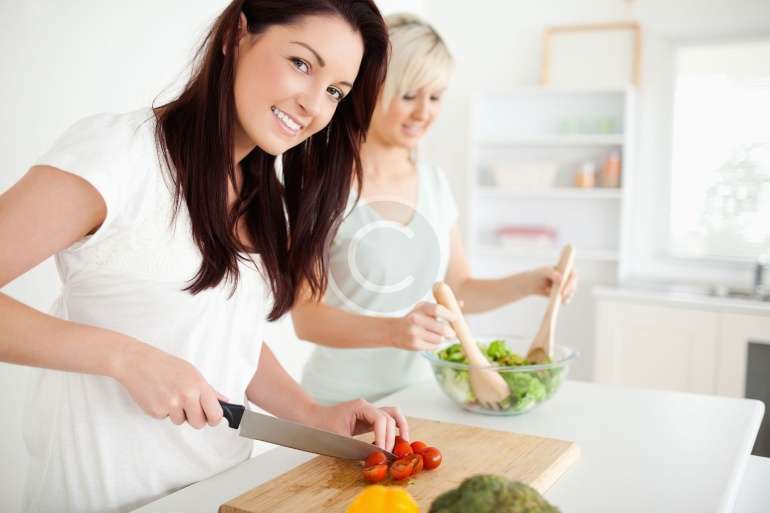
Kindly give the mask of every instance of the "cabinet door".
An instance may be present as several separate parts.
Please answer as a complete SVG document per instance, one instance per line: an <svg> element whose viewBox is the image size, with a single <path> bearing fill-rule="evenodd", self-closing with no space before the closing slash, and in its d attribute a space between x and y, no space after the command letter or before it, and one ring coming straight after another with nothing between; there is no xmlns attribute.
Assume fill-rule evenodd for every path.
<svg viewBox="0 0 770 513"><path fill-rule="evenodd" d="M672 307L609 301L599 301L597 312L597 342L595 356L595 377L598 382L698 393L716 393L716 361L719 319L718 312L691 310Z"/></svg>
<svg viewBox="0 0 770 513"><path fill-rule="evenodd" d="M746 373L749 342L770 343L770 315L753 315L725 313L721 317L720 336L718 350L717 379L717 394L732 397L745 397Z"/></svg>

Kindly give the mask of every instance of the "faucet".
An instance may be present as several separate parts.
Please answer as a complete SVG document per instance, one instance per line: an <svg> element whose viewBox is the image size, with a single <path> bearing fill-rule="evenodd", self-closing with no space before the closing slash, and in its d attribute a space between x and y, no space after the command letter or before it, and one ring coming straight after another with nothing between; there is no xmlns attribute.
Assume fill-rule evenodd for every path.
<svg viewBox="0 0 770 513"><path fill-rule="evenodd" d="M770 256L767 254L763 254L757 257L754 272L753 294L757 297L762 297L766 292L766 288L765 277L767 272L770 271Z"/></svg>

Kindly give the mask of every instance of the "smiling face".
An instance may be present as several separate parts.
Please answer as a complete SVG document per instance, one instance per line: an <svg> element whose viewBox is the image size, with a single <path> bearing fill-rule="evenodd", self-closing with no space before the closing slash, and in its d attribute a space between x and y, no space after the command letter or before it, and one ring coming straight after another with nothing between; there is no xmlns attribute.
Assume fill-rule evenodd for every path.
<svg viewBox="0 0 770 513"><path fill-rule="evenodd" d="M432 124L441 109L443 93L445 89L445 84L432 84L418 88L413 91L407 91L401 95L393 98L388 106L378 105L373 116L370 128L370 136L389 146L397 146L409 149L414 148Z"/></svg>
<svg viewBox="0 0 770 513"><path fill-rule="evenodd" d="M277 155L300 143L326 126L332 118L337 106L350 91L357 75L364 51L361 35L342 19L336 16L307 16L290 25L274 25L256 36L243 30L235 58L235 72L234 91L237 122L235 129L236 154L245 155L256 145L269 154ZM240 23L245 28L245 18Z"/></svg>

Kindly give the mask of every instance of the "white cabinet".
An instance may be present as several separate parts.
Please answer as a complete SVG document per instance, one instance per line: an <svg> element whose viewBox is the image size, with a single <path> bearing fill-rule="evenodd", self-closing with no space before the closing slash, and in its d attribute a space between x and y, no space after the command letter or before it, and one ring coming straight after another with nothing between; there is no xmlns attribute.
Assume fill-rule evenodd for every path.
<svg viewBox="0 0 770 513"><path fill-rule="evenodd" d="M594 377L597 382L737 397L744 397L749 342L770 343L770 311L757 310L751 313L736 313L734 308L683 302L678 303L646 297L635 300L631 298L603 297L599 295L597 302L596 329L597 333L594 357Z"/></svg>
<svg viewBox="0 0 770 513"><path fill-rule="evenodd" d="M716 393L715 379L717 363L719 313L653 305L608 301L599 301L597 309L597 343L595 349L594 371L597 382L701 393Z"/></svg>

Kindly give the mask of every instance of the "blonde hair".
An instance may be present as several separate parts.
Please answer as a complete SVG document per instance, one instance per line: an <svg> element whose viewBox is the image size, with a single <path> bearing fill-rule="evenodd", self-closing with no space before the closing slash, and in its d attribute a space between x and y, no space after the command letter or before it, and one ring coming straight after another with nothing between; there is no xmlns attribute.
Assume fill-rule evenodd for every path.
<svg viewBox="0 0 770 513"><path fill-rule="evenodd" d="M394 97L400 96L408 91L418 89L432 83L444 84L448 82L453 66L453 59L444 41L433 27L414 15L403 13L390 15L385 18L387 24L391 46L391 53L386 77L381 97L383 107L387 108Z"/></svg>

